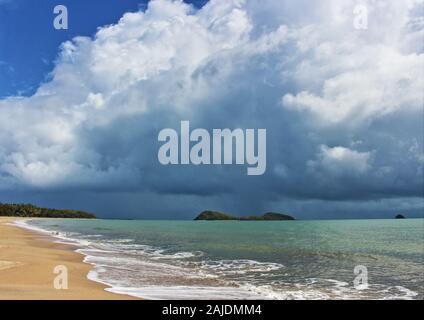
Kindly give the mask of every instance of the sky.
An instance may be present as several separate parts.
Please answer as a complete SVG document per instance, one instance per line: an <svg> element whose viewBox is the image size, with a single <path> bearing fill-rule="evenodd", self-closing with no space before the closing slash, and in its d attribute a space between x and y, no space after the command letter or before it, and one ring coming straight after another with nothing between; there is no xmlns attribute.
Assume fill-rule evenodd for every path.
<svg viewBox="0 0 424 320"><path fill-rule="evenodd" d="M0 0L0 202L29 202L42 206L86 210L107 218L189 219L205 209L218 210L240 215L258 214L269 211L289 213L300 219L389 218L400 212L412 217L423 217L423 153L424 20L422 0L355 1L351 0L296 1L284 0L219 0L186 2L165 0L150 1L61 1L69 10L69 30L53 29L55 1ZM267 170L263 176L247 176L245 168L236 165L216 166L163 166L158 161L158 133L165 128L178 129L182 120L188 120L193 128L243 128L263 128L267 130ZM367 10L367 28L357 28L357 5Z"/></svg>
<svg viewBox="0 0 424 320"><path fill-rule="evenodd" d="M145 9L148 1L132 0L92 0L88 1L78 0L45 0L41 1L21 0L0 0L0 44L0 98L15 95L33 95L40 83L46 80L52 70L62 43L77 36L94 36L99 27L116 23L125 12L135 12ZM65 5L69 12L69 29L58 31L53 28L53 8L59 4ZM200 8L207 0L186 1Z"/></svg>

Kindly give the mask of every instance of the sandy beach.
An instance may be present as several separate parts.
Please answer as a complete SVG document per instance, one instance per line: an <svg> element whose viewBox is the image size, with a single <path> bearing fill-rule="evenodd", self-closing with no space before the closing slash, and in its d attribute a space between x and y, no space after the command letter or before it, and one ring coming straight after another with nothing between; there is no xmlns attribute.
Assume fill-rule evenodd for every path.
<svg viewBox="0 0 424 320"><path fill-rule="evenodd" d="M107 292L104 285L87 279L88 274L92 266L83 262L84 256L74 251L74 247L53 242L51 237L36 233L10 224L19 218L0 217L0 300L47 300L112 300L133 299L129 296L120 295ZM54 280L56 276L53 269L59 265L67 266L68 272L68 290L59 290L54 288Z"/></svg>

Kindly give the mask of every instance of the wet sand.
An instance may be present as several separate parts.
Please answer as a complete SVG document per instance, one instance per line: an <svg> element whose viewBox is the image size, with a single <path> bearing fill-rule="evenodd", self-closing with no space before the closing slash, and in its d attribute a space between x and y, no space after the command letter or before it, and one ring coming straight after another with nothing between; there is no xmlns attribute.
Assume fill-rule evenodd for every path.
<svg viewBox="0 0 424 320"><path fill-rule="evenodd" d="M74 251L75 247L68 245L55 243L51 237L33 232L10 224L20 218L0 217L0 300L7 300L112 300L135 299L129 296L116 294L105 291L106 286L88 279L87 275L93 266L83 262L84 256ZM65 266L68 271L68 289L55 289L54 284L55 278L60 274L55 274L54 269L58 266ZM56 280L57 284L64 283Z"/></svg>

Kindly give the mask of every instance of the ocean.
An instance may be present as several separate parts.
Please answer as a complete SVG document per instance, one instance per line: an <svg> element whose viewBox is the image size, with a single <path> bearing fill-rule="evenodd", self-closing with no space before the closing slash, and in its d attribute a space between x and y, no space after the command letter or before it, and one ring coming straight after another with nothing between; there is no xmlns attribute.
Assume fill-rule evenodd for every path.
<svg viewBox="0 0 424 320"><path fill-rule="evenodd" d="M130 220L82 220L46 219L18 222L24 226L54 235L61 242L76 244L88 263L94 266L87 278L112 286L108 291L150 299L424 299L424 219L384 220L285 221L154 221ZM368 288L360 290L353 284L357 275L354 271L356 266L366 271Z"/></svg>

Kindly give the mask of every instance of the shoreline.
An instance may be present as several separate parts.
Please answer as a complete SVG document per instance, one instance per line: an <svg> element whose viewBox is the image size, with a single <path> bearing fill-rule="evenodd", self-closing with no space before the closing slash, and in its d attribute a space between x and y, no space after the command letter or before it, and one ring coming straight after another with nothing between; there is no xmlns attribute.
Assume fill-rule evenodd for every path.
<svg viewBox="0 0 424 320"><path fill-rule="evenodd" d="M413 275L418 275L419 262L415 256L423 252L414 239L420 239L421 222L410 221L377 223L306 223L301 229L279 223L270 226L261 224L257 228L252 225L240 232L237 224L230 225L222 235L215 236L213 232L197 246L185 245L200 231L212 231L217 228L212 224L205 230L203 223L197 230L195 222L177 225L147 221L119 223L102 221L95 225L78 220L64 226L50 218L34 218L0 217L0 299L25 300L47 299L58 300L122 300L137 299L146 300L179 299L196 300L200 298L221 300L223 296L233 300L279 299L312 300L331 299L419 299L421 290L412 276L405 279L398 279L396 271L406 265ZM342 242L336 248L325 255L325 259L334 259L335 255L342 262L360 261L374 268L387 267L391 278L376 273L372 287L366 292L355 290L349 276L337 276L340 264L333 265L335 272L319 278L312 278L308 270L298 271L297 265L288 266L271 254L264 258L260 256L264 250L275 250L275 245L266 245L271 242L285 240L285 236L275 236L277 230L281 230L281 234L295 235L298 244L304 242L313 243L315 236L309 236L314 232L339 242L337 230L354 230L347 233L348 240L356 241L358 233L363 236L364 225L367 232L364 239L368 239L372 245L370 249L358 256L355 248ZM273 235L264 242L254 242L260 246L249 257L228 255L228 250L235 249L226 247L211 259L207 256L210 242L216 248L227 244L228 235L242 243L255 235L269 234L270 229ZM375 228L385 231L384 236L389 238L394 226L408 237L403 237L398 248L385 253L386 241L372 237ZM53 288L54 266L65 265L69 272L69 290L57 290ZM178 248L165 246L169 241L157 245L157 232L174 234L179 243ZM300 276L295 282L272 282L276 279L284 281L287 277L299 272ZM138 234L131 234L135 229L146 238L136 241ZM399 255L399 251L413 255L409 260ZM131 256L126 250L138 250L136 257ZM318 246L311 254L321 257ZM240 245L237 252L243 252L246 246ZM309 250L301 258L311 256ZM295 272L290 272L289 267L296 267ZM346 273L354 273L347 266ZM298 250L298 245L287 248ZM286 254L282 249L275 252ZM290 251L286 257L293 257ZM307 231L299 234L302 228Z"/></svg>
<svg viewBox="0 0 424 320"><path fill-rule="evenodd" d="M13 217L0 217L0 300L132 300L137 298L127 295L113 293L104 290L111 287L99 282L88 279L89 272L93 269L92 265L84 262L84 255L75 251L76 247L72 245L55 242L53 237L46 234L42 234L13 224L17 221L28 219ZM54 280L58 275L53 272L56 266L66 266L68 273L68 289L54 289Z"/></svg>

